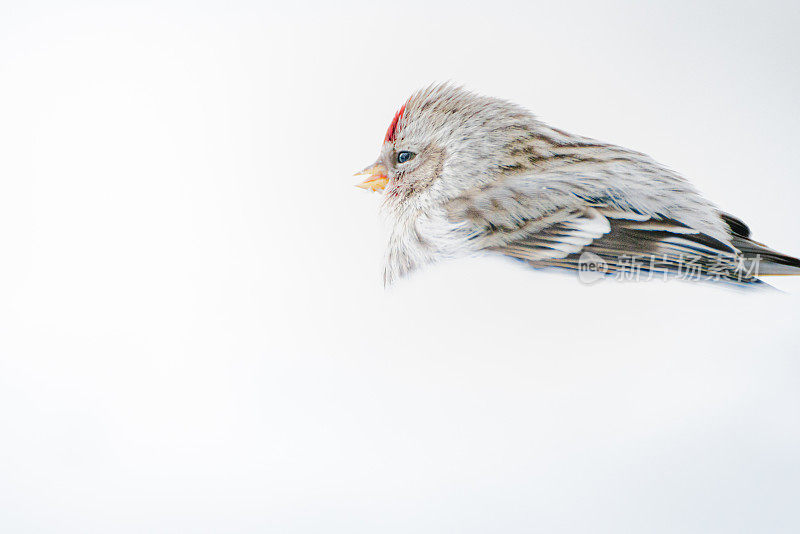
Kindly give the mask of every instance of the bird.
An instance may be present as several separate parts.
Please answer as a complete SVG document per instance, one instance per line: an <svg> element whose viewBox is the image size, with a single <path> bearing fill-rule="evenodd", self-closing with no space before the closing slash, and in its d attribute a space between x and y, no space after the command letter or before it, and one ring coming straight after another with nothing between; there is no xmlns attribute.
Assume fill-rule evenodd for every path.
<svg viewBox="0 0 800 534"><path fill-rule="evenodd" d="M800 260L751 239L751 231L745 223L706 200L684 177L643 153L567 132L544 123L528 110L508 101L474 93L451 83L433 84L414 93L395 114L383 139L378 159L356 174L367 177L356 186L384 194L380 209L389 226L383 277L385 286L438 260L477 254L495 254L516 259L531 267L593 272L603 277L648 273L686 278L687 273L700 279L746 285L760 284L763 275L800 274Z"/></svg>

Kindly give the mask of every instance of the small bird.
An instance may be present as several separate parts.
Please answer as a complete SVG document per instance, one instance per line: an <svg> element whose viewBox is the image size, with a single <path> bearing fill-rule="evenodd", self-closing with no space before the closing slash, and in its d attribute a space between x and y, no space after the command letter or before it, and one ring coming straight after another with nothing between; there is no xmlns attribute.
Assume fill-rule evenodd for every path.
<svg viewBox="0 0 800 534"><path fill-rule="evenodd" d="M775 251L750 239L750 230L740 219L723 212L701 196L683 177L642 153L566 132L543 123L524 108L503 100L474 94L449 83L430 86L413 94L395 115L385 135L379 158L357 175L368 175L358 187L385 193L381 209L391 226L385 260L384 282L387 286L398 278L439 259L485 252L505 255L537 268L551 267L581 271L587 262L607 276L634 267L640 272L674 274L691 271L706 279L746 284L760 284L759 275L800 274L800 260Z"/></svg>

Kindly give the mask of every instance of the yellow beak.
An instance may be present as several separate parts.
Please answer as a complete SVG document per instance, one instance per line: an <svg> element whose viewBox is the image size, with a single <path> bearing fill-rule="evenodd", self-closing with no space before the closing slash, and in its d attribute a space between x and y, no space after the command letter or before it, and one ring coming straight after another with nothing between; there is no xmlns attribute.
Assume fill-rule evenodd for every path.
<svg viewBox="0 0 800 534"><path fill-rule="evenodd" d="M355 185L357 187L373 191L382 192L388 182L387 171L386 167L383 164L375 163L355 174L355 176L367 175L366 179Z"/></svg>

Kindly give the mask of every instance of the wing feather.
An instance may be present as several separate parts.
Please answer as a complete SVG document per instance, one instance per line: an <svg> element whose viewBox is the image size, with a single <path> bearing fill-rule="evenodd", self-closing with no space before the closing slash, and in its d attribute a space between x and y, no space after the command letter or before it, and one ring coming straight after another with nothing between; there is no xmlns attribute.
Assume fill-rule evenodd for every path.
<svg viewBox="0 0 800 534"><path fill-rule="evenodd" d="M526 262L535 267L580 268L581 254L589 252L598 256L608 265L609 272L616 272L630 266L633 259L644 270L663 272L680 272L690 265L698 274L740 282L756 282L758 274L800 273L800 260L780 254L749 238L749 228L737 218L720 212L716 223L707 218L668 214L619 202L618 196L586 195L572 192L531 179L518 178L513 183L502 183L486 186L454 200L447 206L450 219L468 229L469 237L476 249L494 251ZM752 267L761 255L767 258L760 271L753 272Z"/></svg>

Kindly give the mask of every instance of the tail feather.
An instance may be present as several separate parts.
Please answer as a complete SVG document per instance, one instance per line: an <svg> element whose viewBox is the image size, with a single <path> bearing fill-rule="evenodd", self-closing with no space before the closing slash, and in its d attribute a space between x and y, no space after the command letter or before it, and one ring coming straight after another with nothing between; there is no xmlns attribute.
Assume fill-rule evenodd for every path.
<svg viewBox="0 0 800 534"><path fill-rule="evenodd" d="M732 239L732 243L744 256L749 262L756 262L755 269L757 276L780 275L800 275L800 259L777 252L762 244L747 238L734 235Z"/></svg>
<svg viewBox="0 0 800 534"><path fill-rule="evenodd" d="M728 226L732 235L731 244L740 251L748 262L757 262L755 266L758 276L779 275L800 275L800 259L778 252L750 238L751 233L749 227L742 221L736 217L726 213L720 213L723 220Z"/></svg>

